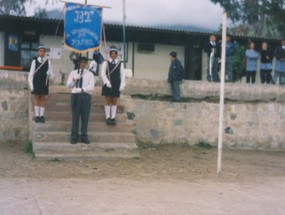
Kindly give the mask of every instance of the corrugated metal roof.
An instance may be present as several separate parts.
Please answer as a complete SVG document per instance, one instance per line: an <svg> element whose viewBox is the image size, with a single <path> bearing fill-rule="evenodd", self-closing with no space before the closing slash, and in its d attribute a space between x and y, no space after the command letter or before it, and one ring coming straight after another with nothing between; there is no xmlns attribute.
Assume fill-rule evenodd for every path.
<svg viewBox="0 0 285 215"><path fill-rule="evenodd" d="M221 33L217 31L200 30L196 27L187 27L187 29L178 29L174 27L176 26L152 26L130 25L126 25L126 28L131 30L135 30L146 31L171 33L188 34L202 35L206 36L212 34L220 35ZM14 20L29 21L41 23L53 23L55 24L62 23L65 21L62 19L45 18L31 17L22 16L4 15L0 15L0 19ZM232 37L234 37L238 39L246 39L269 40L275 40L275 41L280 39L282 38L268 38L256 36L251 36L236 34L232 34ZM122 28L122 24L118 23L114 23L106 22L106 25L112 27L118 28Z"/></svg>

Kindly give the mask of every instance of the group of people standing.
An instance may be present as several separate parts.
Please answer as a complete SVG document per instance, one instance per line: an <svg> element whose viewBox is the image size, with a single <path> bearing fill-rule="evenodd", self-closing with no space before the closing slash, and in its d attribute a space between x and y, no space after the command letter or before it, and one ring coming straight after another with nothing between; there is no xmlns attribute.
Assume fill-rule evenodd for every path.
<svg viewBox="0 0 285 215"><path fill-rule="evenodd" d="M261 83L270 83L275 84L275 83L279 77L279 84L281 85L285 84L285 39L282 39L280 46L273 51L268 46L267 41L262 43L260 52L256 51L254 42L250 41L246 50L244 58L245 68L246 83L255 83L256 79L256 75L258 62L260 59L260 73ZM220 42L216 42L216 35L211 35L208 42L204 45L204 51L207 53L208 59L207 80L210 81L219 82L219 63L221 55L221 46ZM236 52L238 48L238 44L236 41L232 41L230 35L227 35L226 42L226 60L225 73L227 77L226 82L234 82L233 67L233 57ZM274 56L276 58L276 62L275 69L273 68L273 60ZM272 70L274 69L274 76L272 76Z"/></svg>
<svg viewBox="0 0 285 215"><path fill-rule="evenodd" d="M72 122L71 129L70 143L75 144L79 142L89 144L90 142L88 135L88 124L90 115L92 100L92 92L95 86L95 77L97 64L92 63L88 66L88 57L81 57L76 59L78 64L73 71L70 72L66 85L69 88L71 88L71 97L70 101L71 105ZM105 96L105 107L106 125L116 125L117 123L116 119L117 105L118 98L120 97L120 91L124 89L125 85L124 65L118 60L118 50L114 47L109 51L110 58L102 64L101 76L103 83L101 96ZM35 117L34 121L37 123L44 123L45 121L44 115L45 97L48 93L49 79L54 77L52 69L51 62L45 58L46 49L43 45L38 48L38 57L32 61L29 77L29 84L32 94L34 94L34 107ZM81 127L79 133L79 122L81 119Z"/></svg>
<svg viewBox="0 0 285 215"><path fill-rule="evenodd" d="M255 80L257 68L257 63L260 59L260 73L261 83L265 83L270 84L270 83L275 84L279 78L279 84L284 86L285 82L285 39L281 39L281 45L277 47L274 51L271 50L266 42L262 42L260 52L256 51L254 42L250 42L245 54L246 58L246 83L255 83ZM276 60L275 66L273 69L273 60L274 56ZM274 69L274 76L272 76L272 72Z"/></svg>

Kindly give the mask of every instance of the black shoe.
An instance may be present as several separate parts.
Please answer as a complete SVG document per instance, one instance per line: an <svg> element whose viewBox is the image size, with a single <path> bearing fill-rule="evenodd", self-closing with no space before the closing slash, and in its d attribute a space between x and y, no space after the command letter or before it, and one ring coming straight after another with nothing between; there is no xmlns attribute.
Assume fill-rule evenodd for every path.
<svg viewBox="0 0 285 215"><path fill-rule="evenodd" d="M85 139L81 141L83 142L82 143L86 144L90 144L90 143L89 139Z"/></svg>
<svg viewBox="0 0 285 215"><path fill-rule="evenodd" d="M40 116L39 118L38 116L34 118L34 121L37 123L41 122L40 121Z"/></svg>
<svg viewBox="0 0 285 215"><path fill-rule="evenodd" d="M40 116L42 117L39 117L39 122L44 123L45 123L45 119L44 116Z"/></svg>
<svg viewBox="0 0 285 215"><path fill-rule="evenodd" d="M106 118L106 123L107 125L111 125L111 119L109 117L107 120Z"/></svg>
<svg viewBox="0 0 285 215"><path fill-rule="evenodd" d="M116 125L117 123L115 118L113 119L111 119L111 123L112 125Z"/></svg>
<svg viewBox="0 0 285 215"><path fill-rule="evenodd" d="M77 144L77 140L72 139L70 142L72 144Z"/></svg>

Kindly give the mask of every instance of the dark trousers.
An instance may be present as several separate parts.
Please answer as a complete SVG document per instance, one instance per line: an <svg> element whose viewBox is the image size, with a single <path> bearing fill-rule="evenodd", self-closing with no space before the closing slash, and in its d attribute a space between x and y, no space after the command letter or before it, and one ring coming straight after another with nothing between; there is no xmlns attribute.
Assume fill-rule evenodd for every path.
<svg viewBox="0 0 285 215"><path fill-rule="evenodd" d="M220 81L218 71L219 67L218 62L218 58L212 58L213 61L212 62L210 66L210 56L208 59L208 63L207 78L208 81L213 81L218 82Z"/></svg>
<svg viewBox="0 0 285 215"><path fill-rule="evenodd" d="M233 82L233 67L232 58L230 57L226 57L226 66L225 64L226 69L226 73L228 78L227 81L232 82Z"/></svg>
<svg viewBox="0 0 285 215"><path fill-rule="evenodd" d="M180 82L182 81L172 81L171 83L170 81L172 93L172 100L175 101L180 101Z"/></svg>
<svg viewBox="0 0 285 215"><path fill-rule="evenodd" d="M261 83L268 83L268 84L272 81L272 77L271 72L273 70L261 70L260 73Z"/></svg>
<svg viewBox="0 0 285 215"><path fill-rule="evenodd" d="M72 119L71 138L73 140L77 141L79 136L79 121L81 117L81 140L85 140L88 139L87 130L90 112L91 106L91 94L81 93L79 94L72 94L71 97L71 101Z"/></svg>
<svg viewBox="0 0 285 215"><path fill-rule="evenodd" d="M276 84L278 79L279 77L279 85L285 85L285 72L279 72L275 71L274 76L274 80Z"/></svg>
<svg viewBox="0 0 285 215"><path fill-rule="evenodd" d="M250 83L250 81L251 79L251 83L255 83L256 71L247 71L246 74L246 83Z"/></svg>

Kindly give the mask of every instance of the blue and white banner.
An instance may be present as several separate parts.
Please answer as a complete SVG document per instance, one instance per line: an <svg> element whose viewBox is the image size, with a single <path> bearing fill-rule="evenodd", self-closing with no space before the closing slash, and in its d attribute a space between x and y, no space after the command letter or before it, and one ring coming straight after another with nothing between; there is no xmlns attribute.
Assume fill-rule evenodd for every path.
<svg viewBox="0 0 285 215"><path fill-rule="evenodd" d="M94 7L96 6L78 4L74 3L66 3L65 24L64 28L65 38L65 45L69 48L76 52L86 52L92 50L96 50L100 48L101 42L102 18L102 8Z"/></svg>

